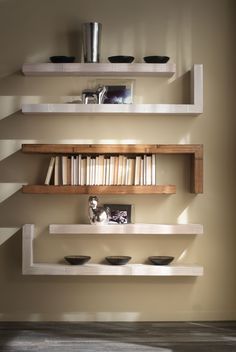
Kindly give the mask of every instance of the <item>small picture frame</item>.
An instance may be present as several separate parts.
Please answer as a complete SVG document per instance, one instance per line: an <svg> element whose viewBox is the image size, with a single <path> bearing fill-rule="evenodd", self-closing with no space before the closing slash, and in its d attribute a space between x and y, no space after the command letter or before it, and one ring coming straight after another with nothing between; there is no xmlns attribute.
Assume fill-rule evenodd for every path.
<svg viewBox="0 0 236 352"><path fill-rule="evenodd" d="M129 204L104 204L104 206L107 210L108 209L109 216L109 220L108 224L127 224L132 223L132 210L133 206Z"/></svg>
<svg viewBox="0 0 236 352"><path fill-rule="evenodd" d="M105 86L106 88L106 92L104 97L103 104L132 104L133 102L133 98L134 80L123 80L115 79L113 80L96 80L96 85L97 87L101 86Z"/></svg>

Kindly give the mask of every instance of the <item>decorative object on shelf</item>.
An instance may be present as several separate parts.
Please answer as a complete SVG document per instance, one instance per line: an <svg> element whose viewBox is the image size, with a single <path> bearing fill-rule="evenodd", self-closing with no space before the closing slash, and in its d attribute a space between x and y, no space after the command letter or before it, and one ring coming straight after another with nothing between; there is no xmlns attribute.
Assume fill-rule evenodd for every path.
<svg viewBox="0 0 236 352"><path fill-rule="evenodd" d="M91 89L87 89L83 90L82 95L82 103L85 104L102 104L104 101L106 97L106 93L107 89L105 86L100 86L95 90Z"/></svg>
<svg viewBox="0 0 236 352"><path fill-rule="evenodd" d="M109 219L109 215L108 210L103 207L98 205L98 198L95 196L90 196L89 199L89 206L88 211L90 223L96 225L102 225L107 224Z"/></svg>
<svg viewBox="0 0 236 352"><path fill-rule="evenodd" d="M73 63L75 61L75 57L71 56L51 56L50 59L51 62L54 63Z"/></svg>
<svg viewBox="0 0 236 352"><path fill-rule="evenodd" d="M124 265L128 263L131 259L133 257L127 256L107 256L106 259L111 265Z"/></svg>
<svg viewBox="0 0 236 352"><path fill-rule="evenodd" d="M82 265L88 262L91 258L90 256L82 255L68 255L70 256L65 256L64 258L69 264L74 265Z"/></svg>
<svg viewBox="0 0 236 352"><path fill-rule="evenodd" d="M167 56L147 56L143 58L146 63L166 63L168 62L170 58Z"/></svg>
<svg viewBox="0 0 236 352"><path fill-rule="evenodd" d="M112 56L108 57L109 62L114 63L131 63L133 62L135 58L133 56L129 56L120 55L116 56Z"/></svg>
<svg viewBox="0 0 236 352"><path fill-rule="evenodd" d="M100 60L100 54L101 38L102 24L97 22L88 22L90 23L86 23L82 24L83 44L84 63L98 63Z"/></svg>
<svg viewBox="0 0 236 352"><path fill-rule="evenodd" d="M94 86L97 87L105 87L106 91L103 97L103 99L102 103L105 104L132 104L133 102L134 88L134 84L135 80L131 79L96 79L94 82Z"/></svg>
<svg viewBox="0 0 236 352"><path fill-rule="evenodd" d="M157 265L167 265L173 261L174 257L170 256L150 256L148 259L150 260L152 264Z"/></svg>
<svg viewBox="0 0 236 352"><path fill-rule="evenodd" d="M107 211L109 215L109 224L126 224L131 223L131 213L132 205L128 204L104 204L104 207Z"/></svg>

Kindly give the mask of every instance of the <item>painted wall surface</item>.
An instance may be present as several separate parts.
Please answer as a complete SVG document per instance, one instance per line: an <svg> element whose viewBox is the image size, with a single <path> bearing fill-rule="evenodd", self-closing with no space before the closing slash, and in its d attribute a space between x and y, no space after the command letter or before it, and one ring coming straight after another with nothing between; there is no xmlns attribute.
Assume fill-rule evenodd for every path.
<svg viewBox="0 0 236 352"><path fill-rule="evenodd" d="M0 5L0 172L0 235L2 244L0 248L0 320L123 320L219 320L236 318L235 237L235 20L235 0L118 0L66 0L1 0ZM22 142L29 143L161 143L204 143L204 194L195 195L189 193L189 159L183 156L163 156L159 158L157 171L160 183L173 183L177 185L177 195L100 196L100 202L135 204L135 222L154 223L200 223L204 225L204 236L181 236L164 238L160 236L54 236L48 234L48 225L55 223L87 223L87 195L23 195L19 188L22 183L36 183L44 181L49 156L21 154L20 147ZM21 115L20 108L22 102L32 100L56 101L56 96L79 96L82 89L93 85L97 78L61 77L25 77L20 72L23 62L47 62L51 55L75 55L80 62L81 56L81 24L88 21L98 21L103 24L101 56L104 63L108 56L119 54L133 55L139 63L145 55L159 54L168 55L177 66L177 72L175 78L135 78L135 102L184 103L189 102L189 70L194 63L204 64L204 113L197 117L181 116L79 116ZM26 223L36 223L36 237L34 242L35 260L43 262L59 262L67 254L91 254L93 262L100 262L107 254L130 254L134 263L144 262L149 255L167 254L173 255L178 263L197 263L204 266L205 274L200 278L168 277L52 277L22 276L21 271L21 229L11 236L14 231Z"/></svg>

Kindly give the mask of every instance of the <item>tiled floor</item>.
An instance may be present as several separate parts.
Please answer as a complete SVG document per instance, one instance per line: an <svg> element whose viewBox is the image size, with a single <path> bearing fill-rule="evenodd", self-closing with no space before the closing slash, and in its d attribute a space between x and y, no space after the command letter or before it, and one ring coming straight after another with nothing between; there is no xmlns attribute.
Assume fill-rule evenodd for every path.
<svg viewBox="0 0 236 352"><path fill-rule="evenodd" d="M236 351L236 322L155 322L133 323L47 323L0 323L0 352L24 352L28 351L33 352L86 352L119 352L121 351L130 352L230 352Z"/></svg>

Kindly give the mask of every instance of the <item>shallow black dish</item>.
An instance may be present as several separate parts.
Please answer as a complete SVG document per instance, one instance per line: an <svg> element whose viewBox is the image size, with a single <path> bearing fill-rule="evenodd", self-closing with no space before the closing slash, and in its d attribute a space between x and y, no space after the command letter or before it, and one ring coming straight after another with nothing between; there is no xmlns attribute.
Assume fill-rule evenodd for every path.
<svg viewBox="0 0 236 352"><path fill-rule="evenodd" d="M128 263L128 261L132 258L129 256L109 256L105 258L107 259L106 260L112 265L124 265Z"/></svg>
<svg viewBox="0 0 236 352"><path fill-rule="evenodd" d="M153 263L151 264L158 265L167 265L173 261L174 257L170 256L150 256L148 259Z"/></svg>
<svg viewBox="0 0 236 352"><path fill-rule="evenodd" d="M167 56L147 56L143 58L146 63L166 63L168 62L170 58Z"/></svg>
<svg viewBox="0 0 236 352"><path fill-rule="evenodd" d="M124 56L120 55L118 56L114 56L108 57L108 60L112 63L132 63L134 61L134 57L132 56Z"/></svg>
<svg viewBox="0 0 236 352"><path fill-rule="evenodd" d="M71 56L51 56L50 59L51 62L54 63L73 63L75 61L75 57Z"/></svg>
<svg viewBox="0 0 236 352"><path fill-rule="evenodd" d="M64 258L69 264L74 265L82 265L89 261L91 258L90 256L80 255L72 255L68 256L65 256Z"/></svg>

